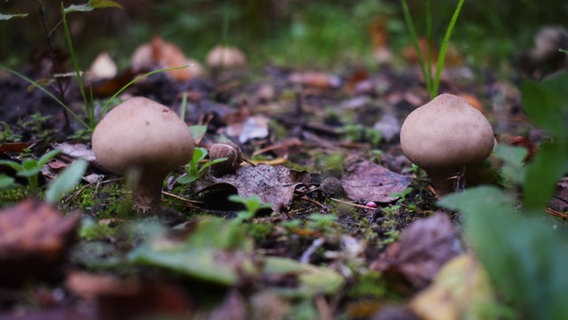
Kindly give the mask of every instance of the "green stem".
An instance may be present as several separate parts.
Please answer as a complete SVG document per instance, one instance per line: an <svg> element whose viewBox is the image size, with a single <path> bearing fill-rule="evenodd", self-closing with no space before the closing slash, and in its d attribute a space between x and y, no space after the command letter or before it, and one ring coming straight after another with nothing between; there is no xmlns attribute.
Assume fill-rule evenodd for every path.
<svg viewBox="0 0 568 320"><path fill-rule="evenodd" d="M423 74L425 83L428 91L431 95L432 90L431 89L432 85L426 69L424 58L421 52L419 45L418 38L406 0L401 0L404 15L407 27L411 36L412 43L417 53L418 58L422 74Z"/></svg>
<svg viewBox="0 0 568 320"><path fill-rule="evenodd" d="M91 112L92 107L87 99L84 87L83 78L81 71L79 67L77 56L74 49L70 32L66 17L66 14L63 2L61 2L61 11L65 37L68 47L73 65L74 70L77 77L79 87L85 106L88 111L88 115L93 114L92 110ZM89 117L89 128L94 128L94 118Z"/></svg>
<svg viewBox="0 0 568 320"><path fill-rule="evenodd" d="M441 74L441 71L444 64L445 57L448 45L449 45L450 38L458 18L460 12L465 0L460 0L456 9L454 12L449 25L442 43L437 63L433 91L436 96L438 92Z"/></svg>

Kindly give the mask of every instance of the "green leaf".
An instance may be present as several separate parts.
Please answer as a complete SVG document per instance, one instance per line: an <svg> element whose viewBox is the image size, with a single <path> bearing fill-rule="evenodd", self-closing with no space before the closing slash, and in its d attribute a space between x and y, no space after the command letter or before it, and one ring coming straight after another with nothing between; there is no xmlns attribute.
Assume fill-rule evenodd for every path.
<svg viewBox="0 0 568 320"><path fill-rule="evenodd" d="M252 240L245 236L244 230L241 226L228 223L224 220L218 219L205 219L198 222L193 231L183 242L174 242L165 238L153 239L145 243L130 254L128 259L138 265L154 266L194 278L223 285L231 285L238 281L240 277L257 273L258 269L252 258L253 248Z"/></svg>
<svg viewBox="0 0 568 320"><path fill-rule="evenodd" d="M565 129L568 122L568 71L559 75L541 82L526 81L521 87L523 106L524 110L531 120L555 138L568 137L568 130Z"/></svg>
<svg viewBox="0 0 568 320"><path fill-rule="evenodd" d="M21 171L24 169L22 165L14 161L8 160L0 160L0 165L4 165L8 166L17 172Z"/></svg>
<svg viewBox="0 0 568 320"><path fill-rule="evenodd" d="M91 0L90 3L91 7L96 9L105 8L123 8L120 4L114 1L108 0Z"/></svg>
<svg viewBox="0 0 568 320"><path fill-rule="evenodd" d="M506 185L511 185L511 184L519 186L524 184L526 167L524 165L524 160L528 152L526 148L519 147L502 144L497 144L497 145L493 153L496 158L503 160L504 164L501 168L501 175Z"/></svg>
<svg viewBox="0 0 568 320"><path fill-rule="evenodd" d="M65 13L63 14L68 14L74 12L89 12L94 10L96 8L93 8L90 4L86 3L88 4L81 4L79 5L73 4L68 7L65 8L63 12Z"/></svg>
<svg viewBox="0 0 568 320"><path fill-rule="evenodd" d="M303 264L289 258L277 257L265 257L264 273L268 275L279 275L296 276L299 281L298 286L294 287L279 288L281 293L292 298L297 298L302 297L311 298L319 294L332 294L337 292L344 283L343 277L336 271L330 268L323 267L319 267L309 264Z"/></svg>
<svg viewBox="0 0 568 320"><path fill-rule="evenodd" d="M38 166L41 167L45 165L46 164L58 154L61 153L61 150L55 149L43 155L38 161Z"/></svg>
<svg viewBox="0 0 568 320"><path fill-rule="evenodd" d="M555 231L552 226L545 224L542 219L534 215L526 217L515 211L515 199L496 188L492 187L480 187L449 195L439 201L439 205L462 212L464 216L464 228L468 239L499 290L505 295L507 301L511 301L516 307L523 311L526 319L564 319L568 311L568 306L565 302L564 294L568 284L565 269L568 264L568 257L566 233Z"/></svg>
<svg viewBox="0 0 568 320"><path fill-rule="evenodd" d="M0 189L8 188L9 187L13 185L14 185L15 181L12 177L9 176L4 174L0 174Z"/></svg>
<svg viewBox="0 0 568 320"><path fill-rule="evenodd" d="M85 159L80 159L75 161L70 165L54 180L49 184L47 189L45 193L45 200L50 203L55 203L62 199L65 195L71 191L77 186L86 170L88 163Z"/></svg>
<svg viewBox="0 0 568 320"><path fill-rule="evenodd" d="M207 126L205 125L193 125L189 127L190 131L191 132L194 139L196 140L203 136L206 132L207 130Z"/></svg>
<svg viewBox="0 0 568 320"><path fill-rule="evenodd" d="M35 176L40 173L41 167L38 163L38 161L32 158L28 158L23 160L22 165L22 170L20 170L17 174L18 176L29 177Z"/></svg>
<svg viewBox="0 0 568 320"><path fill-rule="evenodd" d="M12 14L8 14L0 13L0 21L4 20L5 21L10 20L14 18L22 18L27 17L28 14L26 13Z"/></svg>
<svg viewBox="0 0 568 320"><path fill-rule="evenodd" d="M568 120L568 74L566 72L541 82L525 82L521 88L522 92L523 108L530 119L543 129L552 137L551 141L543 143L536 154L534 160L527 166L526 179L523 196L524 202L527 207L533 209L543 209L551 198L554 192L555 184L560 177L568 171L568 164L565 160L568 153L568 131L566 127Z"/></svg>
<svg viewBox="0 0 568 320"><path fill-rule="evenodd" d="M556 182L568 171L568 163L565 158L568 154L568 143L559 141L556 143L545 143L539 146L539 150L536 154L533 161L526 167L526 181L523 192L523 201L526 207L535 210L543 210L551 199L555 191Z"/></svg>

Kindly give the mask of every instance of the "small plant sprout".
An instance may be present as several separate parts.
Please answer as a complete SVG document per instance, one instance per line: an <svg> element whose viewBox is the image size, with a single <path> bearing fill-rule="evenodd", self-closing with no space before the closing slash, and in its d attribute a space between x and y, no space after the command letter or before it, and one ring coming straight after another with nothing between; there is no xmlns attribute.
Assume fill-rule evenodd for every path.
<svg viewBox="0 0 568 320"><path fill-rule="evenodd" d="M251 220L260 210L265 209L269 209L271 208L270 204L266 203L261 200L259 196L253 195L247 198L244 198L238 195L232 195L228 197L230 201L243 204L247 210L239 211L234 219L235 223L242 223Z"/></svg>
<svg viewBox="0 0 568 320"><path fill-rule="evenodd" d="M204 170L213 165L222 162L226 160L226 158L220 158L209 161L200 166L200 164L206 157L208 153L206 149L201 147L194 148L193 156L190 162L184 166L185 174L181 176L176 181L181 184L189 184L195 181L200 177Z"/></svg>
<svg viewBox="0 0 568 320"><path fill-rule="evenodd" d="M452 16L447 29L440 49L436 66L435 75L432 74L431 48L427 48L425 53L421 52L415 27L406 0L401 0L402 7L407 27L410 33L411 38L419 60L421 71L423 75L427 90L431 98L433 98L437 95L441 76L441 72L444 64L445 57L450 40L450 38L465 0L460 0ZM427 19L426 31L427 43L430 44L432 39L431 31L432 27L430 3L430 0L426 0L426 21Z"/></svg>
<svg viewBox="0 0 568 320"><path fill-rule="evenodd" d="M41 168L62 151L58 150L53 150L43 155L43 156L38 159L30 158L26 158L20 163L10 160L0 160L0 165L5 165L11 168L16 171L16 175L22 177L26 177L30 191L34 194L38 193L39 189L39 175Z"/></svg>

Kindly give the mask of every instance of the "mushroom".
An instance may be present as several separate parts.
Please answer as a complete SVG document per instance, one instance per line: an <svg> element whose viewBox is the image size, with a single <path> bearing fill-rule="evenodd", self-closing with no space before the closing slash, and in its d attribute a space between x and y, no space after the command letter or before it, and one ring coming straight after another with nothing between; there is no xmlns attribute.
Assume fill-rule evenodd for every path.
<svg viewBox="0 0 568 320"><path fill-rule="evenodd" d="M449 94L442 94L410 113L403 123L400 135L401 145L403 152L409 160L426 171L431 179L439 196L455 191L456 181L453 177L464 172L466 167L481 163L489 156L493 149L495 142L492 128L488 121L482 113L470 105L463 99L457 96Z"/></svg>
<svg viewBox="0 0 568 320"><path fill-rule="evenodd" d="M105 116L96 127L92 135L92 146L98 163L111 171L125 175L134 175L133 198L134 209L138 212L144 214L159 212L162 183L165 177L169 172L190 161L194 148L192 135L186 124L170 108L143 97L135 97L127 100L118 105Z"/></svg>
<svg viewBox="0 0 568 320"><path fill-rule="evenodd" d="M228 69L241 67L246 64L246 57L242 51L235 47L218 45L213 48L207 55L206 60L207 65L211 68L217 69Z"/></svg>

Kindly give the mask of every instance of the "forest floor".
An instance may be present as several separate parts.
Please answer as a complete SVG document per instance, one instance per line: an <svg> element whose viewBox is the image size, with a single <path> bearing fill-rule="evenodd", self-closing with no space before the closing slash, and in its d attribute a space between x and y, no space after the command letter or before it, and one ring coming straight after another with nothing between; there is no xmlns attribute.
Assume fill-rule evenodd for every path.
<svg viewBox="0 0 568 320"><path fill-rule="evenodd" d="M6 73L0 75L1 159L19 162L26 158L37 159L51 150L62 150L35 173L39 176L39 191L30 190L25 177L2 165L0 172L16 180L1 189L0 242L0 252L0 319L127 319L131 318L262 319L399 319L428 318L421 305L448 310L441 300L421 294L431 287L438 270L457 257L472 256L461 231L459 214L438 208L437 197L428 177L402 154L399 137L400 127L408 113L430 100L417 65L401 68L385 65L377 69L347 68L340 73L269 66L260 70L238 69L226 70L183 81L174 81L166 71L137 81L118 97L144 96L175 110L193 129L196 146L208 150L215 144L230 140L237 145L244 161L224 174L215 174L206 168L191 181L180 179L190 174L180 167L163 182L162 211L156 216L142 216L132 211L129 189L124 179L97 164L90 143L90 132L48 95L19 77ZM461 65L443 70L440 91L462 96L488 118L500 143L525 147L530 153L543 136L523 114L518 85L510 79L500 81L495 74ZM79 185L53 205L43 201L43 189L78 157L90 162ZM84 120L86 111L75 77L45 81L45 86ZM105 99L139 74L127 70L112 79L87 82L97 116ZM493 172L468 179L467 185L499 183ZM33 66L22 73L37 81L45 77L41 66ZM552 204L552 212L564 212L566 204L561 201ZM495 173L502 164L492 161ZM207 156L197 166L208 163Z"/></svg>

